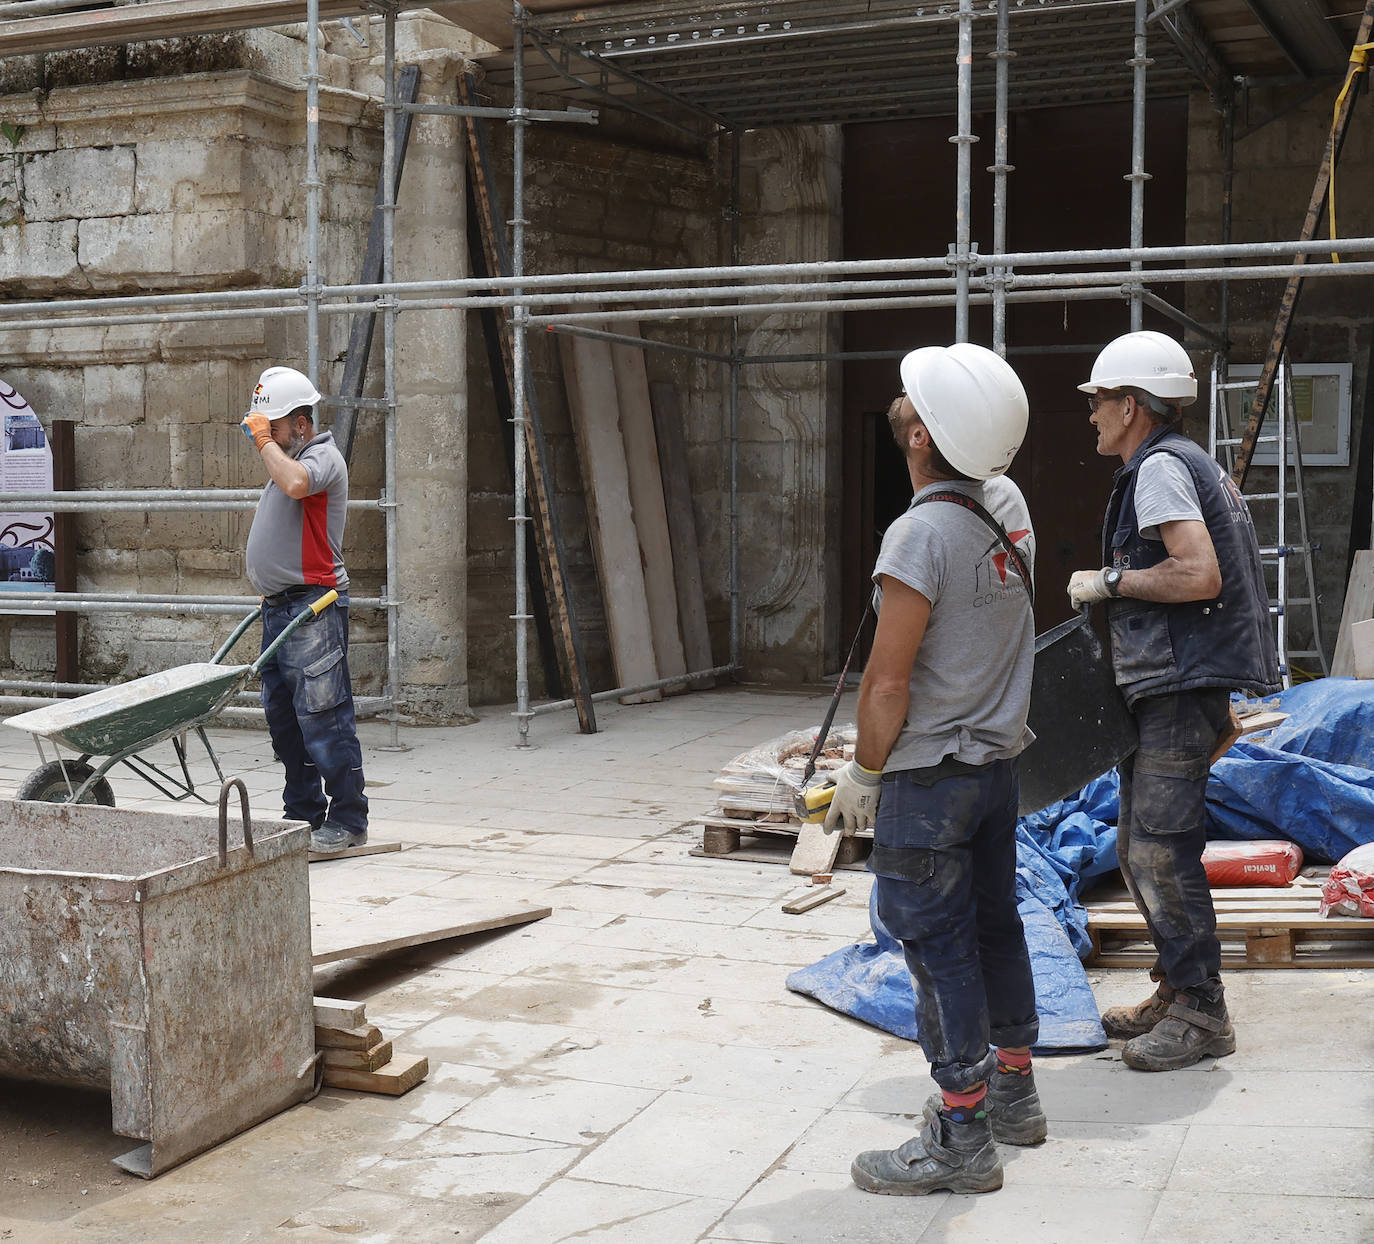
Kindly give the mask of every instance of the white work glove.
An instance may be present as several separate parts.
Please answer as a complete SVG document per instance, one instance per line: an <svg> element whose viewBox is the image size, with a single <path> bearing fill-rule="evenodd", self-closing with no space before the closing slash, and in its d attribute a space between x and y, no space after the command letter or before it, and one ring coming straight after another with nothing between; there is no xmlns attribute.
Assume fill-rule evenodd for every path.
<svg viewBox="0 0 1374 1244"><path fill-rule="evenodd" d="M1068 585L1068 593L1073 606L1083 606L1094 602L1111 598L1111 593L1106 585L1105 578L1107 572L1105 568L1098 570L1082 570L1073 572Z"/></svg>
<svg viewBox="0 0 1374 1244"><path fill-rule="evenodd" d="M830 832L838 825L847 837L858 831L873 826L881 796L882 771L870 771L852 760L836 773L834 793L824 823L825 831Z"/></svg>

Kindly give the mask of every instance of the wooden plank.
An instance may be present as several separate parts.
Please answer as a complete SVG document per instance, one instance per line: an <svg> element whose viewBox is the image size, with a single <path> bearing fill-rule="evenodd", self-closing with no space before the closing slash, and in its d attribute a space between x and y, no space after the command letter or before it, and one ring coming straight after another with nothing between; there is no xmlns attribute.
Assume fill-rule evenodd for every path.
<svg viewBox="0 0 1374 1244"><path fill-rule="evenodd" d="M557 629L559 645L582 733L596 733L597 727L576 612L567 573L567 557L557 507L551 463L539 411L533 375L527 355L524 370L524 415L525 451L528 459L527 496L535 533L541 577ZM485 120L466 118L468 153L467 197L471 214L475 217L482 245L468 247L475 272L509 276L512 268L500 195L490 173L491 160ZM513 412L514 354L509 320L505 317L483 316L484 336L493 318L497 318L497 343L504 362L501 375L492 359L493 384L499 406L503 390L508 401L506 418ZM459 102L467 106L476 103L476 83L473 74L460 74L457 82ZM510 429L509 446L512 474L514 469L514 427Z"/></svg>
<svg viewBox="0 0 1374 1244"><path fill-rule="evenodd" d="M331 1028L354 1029L365 1024L365 1003L341 1000L317 996L312 999L313 1021L316 1026Z"/></svg>
<svg viewBox="0 0 1374 1244"><path fill-rule="evenodd" d="M406 896L381 906L347 902L311 901L312 963L317 966L343 959L377 955L404 948L535 921L551 914L551 907L520 903L454 900Z"/></svg>
<svg viewBox="0 0 1374 1244"><path fill-rule="evenodd" d="M55 561L54 588L55 592L73 592L77 590L76 513L56 511L53 515L53 540ZM75 422L67 419L52 419L49 428L53 465L53 487L55 491L70 491L77 489L74 440ZM56 650L56 681L61 682L80 682L80 662L76 613L69 611L59 611L54 614Z"/></svg>
<svg viewBox="0 0 1374 1244"><path fill-rule="evenodd" d="M559 342L568 397L582 465L593 550L602 587L613 661L619 687L653 682L659 677L654 655L653 630L630 497L629 472L619 424L617 393L610 345L603 341L562 335ZM627 702L646 702L663 698L655 691L625 697Z"/></svg>
<svg viewBox="0 0 1374 1244"><path fill-rule="evenodd" d="M1350 633L1353 656L1354 676L1360 679L1374 679L1374 618L1355 622L1350 629Z"/></svg>
<svg viewBox="0 0 1374 1244"><path fill-rule="evenodd" d="M781 909L784 914L802 914L838 897L846 892L845 888L831 885L813 886L809 892L804 892L794 899L784 902Z"/></svg>
<svg viewBox="0 0 1374 1244"><path fill-rule="evenodd" d="M1356 622L1374 617L1374 550L1359 550L1355 554L1344 602L1331 669L1331 677L1351 677L1355 675L1354 648L1351 630Z"/></svg>
<svg viewBox="0 0 1374 1244"><path fill-rule="evenodd" d="M312 863L329 860L359 857L402 851L402 844L398 842L370 842L362 846L327 852L309 851L307 860Z"/></svg>
<svg viewBox="0 0 1374 1244"><path fill-rule="evenodd" d="M643 348L614 343L611 354L622 442L627 466L631 512L640 551L658 678L670 678L687 672L679 621L673 545L670 538L660 463ZM617 331L629 336L640 336L637 323L618 324Z"/></svg>
<svg viewBox="0 0 1374 1244"><path fill-rule="evenodd" d="M1281 924L1291 929L1364 932L1374 939L1374 921L1359 917L1333 916L1322 917L1313 909L1307 912L1288 911L1284 912L1224 910L1216 913L1218 931L1242 931ZM1089 925L1105 930L1146 931L1143 920L1138 913L1114 912L1098 912L1092 908L1088 908Z"/></svg>
<svg viewBox="0 0 1374 1244"><path fill-rule="evenodd" d="M326 1065L324 1069L324 1084L329 1087L399 1096L417 1085L428 1075L428 1062L426 1056L395 1055L391 1061L378 1069L369 1071Z"/></svg>
<svg viewBox="0 0 1374 1244"><path fill-rule="evenodd" d="M349 1050L326 1047L322 1049L323 1063L326 1068L338 1068L370 1072L382 1068L393 1059L393 1043L389 1040L385 1040L366 1050Z"/></svg>
<svg viewBox="0 0 1374 1244"><path fill-rule="evenodd" d="M670 384L659 382L650 386L653 421L658 448L665 508L673 554L673 564L679 623L687 671L714 668L707 614L692 490L687 469L687 448L677 390ZM695 679L690 685L696 689L714 686L714 678Z"/></svg>
<svg viewBox="0 0 1374 1244"><path fill-rule="evenodd" d="M346 1028L315 1025L315 1043L317 1048L365 1051L379 1044L383 1039L380 1030L372 1025L365 1024L355 1028Z"/></svg>

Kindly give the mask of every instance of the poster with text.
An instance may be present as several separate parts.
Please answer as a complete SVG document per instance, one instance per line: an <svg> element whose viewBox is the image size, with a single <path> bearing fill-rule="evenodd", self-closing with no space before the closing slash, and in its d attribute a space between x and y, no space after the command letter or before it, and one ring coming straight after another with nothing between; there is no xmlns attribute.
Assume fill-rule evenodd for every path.
<svg viewBox="0 0 1374 1244"><path fill-rule="evenodd" d="M23 396L5 382L0 381L0 493L51 492L53 485L53 459L45 429ZM39 593L55 591L55 555L53 514L49 512L0 512L0 593ZM0 612L4 612L4 597L0 594Z"/></svg>

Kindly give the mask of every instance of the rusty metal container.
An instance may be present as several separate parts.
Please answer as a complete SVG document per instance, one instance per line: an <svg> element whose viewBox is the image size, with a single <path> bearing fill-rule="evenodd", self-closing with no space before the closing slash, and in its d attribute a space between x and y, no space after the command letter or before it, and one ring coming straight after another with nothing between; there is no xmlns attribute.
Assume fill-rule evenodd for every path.
<svg viewBox="0 0 1374 1244"><path fill-rule="evenodd" d="M221 792L219 819L79 805L0 801L0 1076L110 1091L114 1132L148 1142L115 1161L141 1177L153 1176L311 1095L315 1086L306 826L295 822L260 823L254 836L242 783L234 779ZM226 804L231 785L241 790L242 824L226 825Z"/></svg>

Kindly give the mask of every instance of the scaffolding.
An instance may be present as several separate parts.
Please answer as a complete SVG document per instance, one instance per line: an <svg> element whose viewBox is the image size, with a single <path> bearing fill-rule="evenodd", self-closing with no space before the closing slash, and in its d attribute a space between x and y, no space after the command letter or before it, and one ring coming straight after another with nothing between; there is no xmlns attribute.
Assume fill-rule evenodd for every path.
<svg viewBox="0 0 1374 1244"><path fill-rule="evenodd" d="M572 706L572 700L532 704L528 676L529 604L525 532L529 521L525 446L527 333L537 330L572 333L692 355L726 368L728 393L729 657L723 665L655 682L597 692L592 699L608 699L737 672L741 667L739 451L742 372L751 366L788 361L833 361L869 357L843 351L759 356L741 350L740 319L780 311L824 314L917 307L953 308L956 340L967 340L971 307L991 307L994 348L1006 354L1006 309L1015 303L1125 300L1136 328L1146 306L1168 317L1208 348L1225 348L1229 328L1226 291L1234 280L1280 280L1301 269L1306 279L1374 275L1374 238L1231 244L1227 214L1220 245L1144 246L1145 126L1151 27L1164 31L1175 57L1209 91L1222 113L1229 152L1235 112L1228 85L1195 28L1184 20L1185 0L1038 0L1034 12L1072 19L1085 11L1131 11L1129 54L1119 62L1131 72L1130 246L1098 250L1006 251L1009 163L1007 121L1012 82L1011 0L962 0L930 10L867 2L864 28L881 33L954 27L951 55L958 164L951 249L939 257L740 264L740 132L748 124L692 102L638 75L586 44L570 44L549 13L535 21L519 2L512 5L511 105L503 108L397 102L396 21L400 12L433 6L396 0L160 0L89 12L86 0L23 0L0 7L0 55L304 20L306 41L305 278L300 287L22 302L0 309L0 330L177 323L250 317L304 319L309 376L319 382L321 320L332 315L380 314L383 323L382 400L337 402L381 410L384 421L384 484L377 499L350 501L350 508L381 510L385 524L386 562L382 593L352 602L386 612L386 692L366 704L391 722L391 745L399 745L398 526L405 501L397 491L396 333L401 312L502 309L513 324L514 514L514 628L517 744L526 747L533 717ZM587 108L529 108L525 60L531 48L582 93L727 145L731 155L729 265L603 272L526 273L526 129L533 123L594 123ZM512 125L511 274L402 283L395 280L395 120L402 112L499 118ZM383 27L382 280L374 283L328 285L321 279L319 142L320 20L379 14ZM993 247L981 254L970 229L974 27L993 25ZM127 490L98 493L0 494L0 502L70 512L99 508L152 511L252 509L258 493L240 490ZM237 613L255 598L75 592L5 603L13 611ZM622 321L728 320L728 351L714 351L616 333ZM1219 330L1203 325L1151 288L1181 282L1217 282L1223 292ZM796 1L817 30L845 19L838 6ZM87 685L4 680L0 690L69 694ZM718 33L763 44L790 33L779 23ZM1304 259L1336 250L1348 258L1338 264L1303 264ZM671 31L671 4L656 6L656 29ZM567 70L574 56L595 67L588 79ZM0 705L34 706L35 699L0 695ZM633 50L651 57L653 38ZM662 51L677 46L664 34Z"/></svg>

